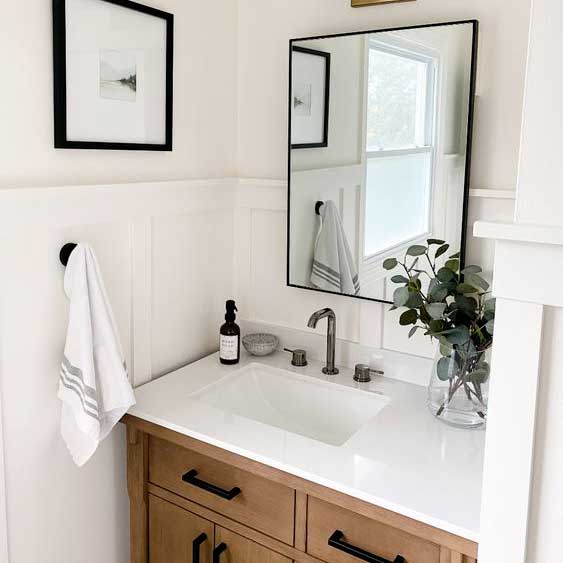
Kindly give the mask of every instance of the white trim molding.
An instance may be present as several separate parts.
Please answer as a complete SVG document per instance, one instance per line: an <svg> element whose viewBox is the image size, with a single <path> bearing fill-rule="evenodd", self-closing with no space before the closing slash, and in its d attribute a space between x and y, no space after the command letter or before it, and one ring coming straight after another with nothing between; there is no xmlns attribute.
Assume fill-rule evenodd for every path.
<svg viewBox="0 0 564 563"><path fill-rule="evenodd" d="M496 319L485 452L479 554L479 563L496 563L500 561L524 563L526 559L537 400L542 343L543 311L546 306L562 307L562 228L534 225L478 222L474 226L474 235L479 238L495 239L495 255L493 293L497 299Z"/></svg>

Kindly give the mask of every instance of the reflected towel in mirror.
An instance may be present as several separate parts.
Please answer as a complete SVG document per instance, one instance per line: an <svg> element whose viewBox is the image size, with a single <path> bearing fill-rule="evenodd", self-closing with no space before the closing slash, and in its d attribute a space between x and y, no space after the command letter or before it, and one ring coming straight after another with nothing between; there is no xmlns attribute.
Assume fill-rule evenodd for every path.
<svg viewBox="0 0 564 563"><path fill-rule="evenodd" d="M313 261L310 282L319 289L353 295L357 295L360 290L357 270L346 236L338 209L333 201L328 200L321 207L319 213L320 224L314 247Z"/></svg>

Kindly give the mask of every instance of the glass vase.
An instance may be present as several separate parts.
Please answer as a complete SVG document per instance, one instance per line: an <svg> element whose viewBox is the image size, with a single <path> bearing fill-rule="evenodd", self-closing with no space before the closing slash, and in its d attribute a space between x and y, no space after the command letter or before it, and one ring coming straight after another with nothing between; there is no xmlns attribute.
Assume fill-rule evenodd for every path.
<svg viewBox="0 0 564 563"><path fill-rule="evenodd" d="M442 345L435 358L428 388L428 407L433 415L447 424L462 428L479 428L485 426L487 418L488 384L490 371L491 349L478 350L471 344L459 345L445 349Z"/></svg>

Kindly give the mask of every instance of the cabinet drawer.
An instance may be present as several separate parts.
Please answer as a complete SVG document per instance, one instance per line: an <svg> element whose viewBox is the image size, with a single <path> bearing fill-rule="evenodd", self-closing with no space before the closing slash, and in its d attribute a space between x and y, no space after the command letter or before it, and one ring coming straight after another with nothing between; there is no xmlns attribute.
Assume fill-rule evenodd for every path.
<svg viewBox="0 0 564 563"><path fill-rule="evenodd" d="M329 545L329 539L338 531L343 533L341 539L336 535L337 543L345 543L354 546L381 558L393 562L397 555L403 556L408 563L440 563L440 550L439 546L387 525L378 522L309 496L308 505L307 528L307 552L311 555L331 563L357 563L366 560L342 551L338 547Z"/></svg>
<svg viewBox="0 0 564 563"><path fill-rule="evenodd" d="M239 522L293 546L295 490L276 483L163 440L151 437L149 448L149 480L153 483ZM191 477L186 474L191 473Z"/></svg>

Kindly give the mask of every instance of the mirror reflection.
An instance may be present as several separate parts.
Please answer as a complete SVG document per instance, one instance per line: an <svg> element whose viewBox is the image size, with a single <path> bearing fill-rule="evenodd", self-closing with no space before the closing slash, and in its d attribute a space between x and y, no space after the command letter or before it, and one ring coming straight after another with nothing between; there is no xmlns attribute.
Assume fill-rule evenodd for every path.
<svg viewBox="0 0 564 563"><path fill-rule="evenodd" d="M291 41L290 96L288 284L389 302L394 289L382 264L386 258L403 256L408 247L431 238L450 242L452 252L464 251L464 230L469 170L469 146L472 110L475 22L462 22Z"/></svg>

